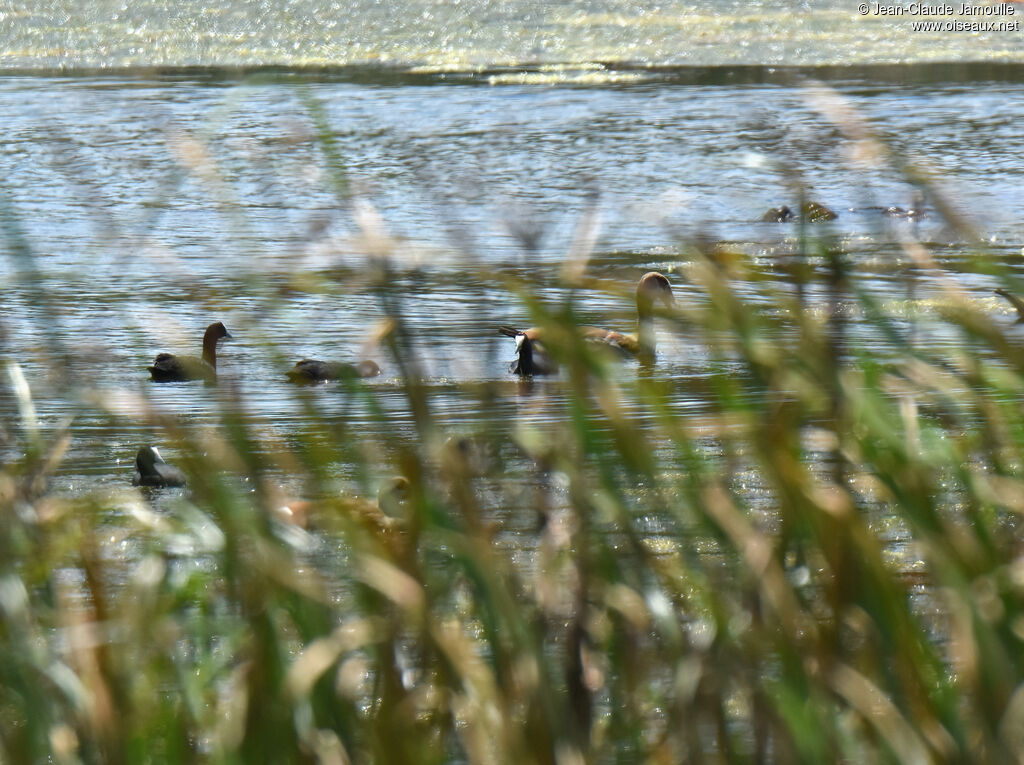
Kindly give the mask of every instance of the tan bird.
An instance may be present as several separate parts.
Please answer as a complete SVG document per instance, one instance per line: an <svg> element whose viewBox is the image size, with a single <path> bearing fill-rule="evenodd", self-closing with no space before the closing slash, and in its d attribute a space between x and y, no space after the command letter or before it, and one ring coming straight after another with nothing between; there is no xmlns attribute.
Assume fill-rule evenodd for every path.
<svg viewBox="0 0 1024 765"><path fill-rule="evenodd" d="M219 339L232 337L221 321L209 325L204 333L202 357L186 356L178 356L168 353L162 353L157 356L152 366L147 368L153 381L160 382L203 380L209 383L215 383L217 378L216 367L216 346Z"/></svg>
<svg viewBox="0 0 1024 765"><path fill-rule="evenodd" d="M303 359L295 364L293 368L286 373L288 381L298 385L312 385L317 383L344 379L367 378L378 376L381 372L379 367L373 360L364 360L355 364L340 362L326 362L313 359Z"/></svg>

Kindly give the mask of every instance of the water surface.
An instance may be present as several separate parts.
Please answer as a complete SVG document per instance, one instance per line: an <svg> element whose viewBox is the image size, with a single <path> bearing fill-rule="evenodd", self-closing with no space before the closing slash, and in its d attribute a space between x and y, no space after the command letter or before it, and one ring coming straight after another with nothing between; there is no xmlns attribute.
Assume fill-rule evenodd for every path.
<svg viewBox="0 0 1024 765"><path fill-rule="evenodd" d="M385 314L372 286L379 264L371 253L383 242L390 252L391 289L415 338L422 374L434 391L435 413L456 434L477 428L466 386L500 381L510 433L523 417L561 417L561 409L530 398L507 374L512 342L494 332L497 324L527 324L530 315L508 277L552 303L567 297L558 275L568 252L593 234L588 273L621 290L576 292L579 320L628 331L636 320L628 292L642 272L657 269L669 275L681 304L700 307L708 298L688 280L695 242L715 242L747 259L761 276L736 288L767 318L777 314L800 231L793 225L759 222L768 207L796 203L797 185L841 214L826 230L845 248L864 287L900 322L923 315L922 340L938 349L961 339L927 318L947 298L926 275L908 295L900 237L921 238L983 308L1010 321L1012 310L990 294L994 279L972 273L975 254L994 253L1011 271L1019 268L1023 235L1018 164L1024 152L1022 80L1010 71L986 81L928 76L916 83L847 72L828 83L901 156L933 171L950 204L974 226L975 238L953 232L934 211L915 222L885 217L876 208L912 204L914 188L895 170L858 161L839 127L817 109L801 77L708 73L704 85L689 72L654 83L595 87L489 84L486 78L363 81L359 76L264 75L241 79L199 74L64 77L12 76L0 79L0 111L7 129L0 160L7 227L0 264L6 354L17 360L30 384L43 428L52 429L74 416L74 438L66 466L68 484L81 485L84 474L122 482L137 444L153 436L146 426L107 422L77 390L96 389L130 401L134 392L197 427L216 425L222 405L215 390L192 384L152 385L144 368L160 350L196 353L205 324L222 319L237 338L222 347L221 370L240 387L256 429L275 443L309 422L282 374L298 358L379 359L385 374L370 383L389 417L384 423L335 389L313 392L322 417L352 420L370 436L415 438L399 371L374 341ZM677 385L679 411L706 412L706 379L729 372L709 347L662 327L658 371ZM854 324L854 340L884 358L901 352L866 324ZM825 306L823 287L810 287L810 301ZM558 402L557 383L539 386Z"/></svg>
<svg viewBox="0 0 1024 765"><path fill-rule="evenodd" d="M796 3L720 0L706 4L682 2L549 2L533 0L459 0L455 2L360 0L345 3L305 0L271 3L226 2L212 6L192 0L89 3L19 0L0 13L0 69L279 65L288 67L361 65L454 71L539 64L557 67L533 78L555 80L610 80L592 65L633 63L648 66L813 65L858 63L950 61L1020 61L1023 54L1020 25L997 31L914 31L916 21L1017 21L1023 12L1012 4L1016 15L923 17L912 15L911 3L893 5L907 12L898 18L862 11L854 0L820 0Z"/></svg>

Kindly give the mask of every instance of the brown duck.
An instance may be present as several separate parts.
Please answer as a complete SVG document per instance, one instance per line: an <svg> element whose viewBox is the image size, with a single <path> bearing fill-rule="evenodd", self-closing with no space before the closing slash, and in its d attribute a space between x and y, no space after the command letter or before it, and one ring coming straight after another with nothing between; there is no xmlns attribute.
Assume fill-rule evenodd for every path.
<svg viewBox="0 0 1024 765"><path fill-rule="evenodd" d="M379 366L371 360L364 360L355 364L339 362L326 362L313 359L303 359L295 364L293 368L286 373L289 382L300 385L310 385L322 382L344 379L367 378L378 376L381 372Z"/></svg>
<svg viewBox="0 0 1024 765"><path fill-rule="evenodd" d="M152 366L147 368L153 381L160 382L203 380L208 383L215 383L217 379L216 364L216 346L219 339L232 337L221 321L209 325L204 333L202 357L186 356L178 356L168 353L162 353L157 356Z"/></svg>

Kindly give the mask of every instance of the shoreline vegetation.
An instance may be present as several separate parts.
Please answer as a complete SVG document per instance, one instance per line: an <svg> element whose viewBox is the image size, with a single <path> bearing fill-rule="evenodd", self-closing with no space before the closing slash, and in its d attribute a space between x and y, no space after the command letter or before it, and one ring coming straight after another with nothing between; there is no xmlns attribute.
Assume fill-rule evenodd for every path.
<svg viewBox="0 0 1024 765"><path fill-rule="evenodd" d="M141 489L54 494L47 489L75 435L75 421L42 427L34 411L31 381L3 341L3 443L11 458L0 470L0 759L11 762L638 762L1006 762L1024 759L1024 407L1024 347L1005 314L986 314L905 227L896 269L908 305L926 279L940 286L946 300L932 312L893 317L858 278L854 257L828 224L792 224L796 246L770 280L743 256L699 240L679 243L687 283L670 273L677 305L656 308L658 330L702 350L722 373L706 379L707 410L681 411L659 366L621 366L578 336L578 294L600 292L629 305L635 283L592 276L594 213L584 213L562 264L544 277L561 285L563 300L544 299L517 271L464 260L464 284L497 284L518 297L563 372L555 381L487 381L461 385L465 406L480 413L473 434L450 432L439 423L434 388L419 373L425 347L403 309L407 284L393 278L397 244L378 226L384 215L353 198L325 113L305 98L340 204L362 228L367 264L360 283L385 318L375 333L383 359L396 370L413 433L372 450L343 415L322 420L322 397L345 397L388 419L374 384L355 378L292 392L303 416L288 437L268 438L247 414L251 403L227 375L214 390L220 426L206 429L143 396L128 400L59 374L68 350L49 333L72 308L49 301L12 206L0 195L0 238L39 307L40 330L64 393L116 426L144 422L190 485L185 490ZM933 176L891 152L834 93L817 87L807 94L861 160L895 168L921 193L926 207L976 250L973 267L1016 296L1024 289L1009 266L988 254ZM852 337L851 322L869 323L901 352L882 361ZM919 337L926 320L963 340L938 354ZM350 464L364 491L339 495L332 466ZM274 475L299 477L304 501L282 496ZM756 311L741 283L771 299L775 311ZM502 421L512 400L522 416L511 428ZM528 417L537 406L555 414L541 424ZM494 507L521 508L516 518L493 514Z"/></svg>

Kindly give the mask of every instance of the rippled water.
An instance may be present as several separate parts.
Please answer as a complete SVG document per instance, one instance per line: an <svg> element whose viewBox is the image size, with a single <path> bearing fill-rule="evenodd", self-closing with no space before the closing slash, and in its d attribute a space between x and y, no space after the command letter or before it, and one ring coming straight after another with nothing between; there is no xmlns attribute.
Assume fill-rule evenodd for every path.
<svg viewBox="0 0 1024 765"><path fill-rule="evenodd" d="M512 345L493 328L526 321L526 309L502 281L475 273L480 266L514 270L546 298L561 296L556 275L584 217L597 215L600 230L589 272L628 287L652 268L669 274L680 301L698 305L707 298L689 284L686 240L709 239L745 253L779 285L797 234L793 226L759 222L765 209L794 201L791 172L797 172L815 198L841 212L833 228L851 254L859 277L896 317L909 310L895 238L909 232L925 240L986 308L1010 320L1009 309L991 296L989 278L969 273L977 245L949 232L935 214L918 222L888 220L870 207L911 204L912 189L896 172L852 162L848 145L794 77L746 74L734 84L719 70L702 83L691 72L652 83L598 87L490 85L486 78L389 80L283 74L240 81L209 75L74 77L12 76L0 79L0 110L5 130L0 166L6 225L0 269L6 351L18 360L32 388L43 428L77 415L65 484L126 481L135 445L148 436L95 414L65 384L151 396L154 404L200 425L217 420L218 391L188 384L153 386L144 369L159 350L197 352L203 326L221 318L237 338L222 347L222 373L242 386L254 422L268 438L285 440L302 426L303 414L281 373L298 358L380 358L385 374L373 382L393 433L414 437L397 371L369 341L384 314L366 285L366 230L397 241L395 289L419 347L438 416L456 432L473 432L479 413L467 407L464 386L486 380L506 381L508 423L548 416L545 401L560 396L557 380L526 393L506 372ZM944 78L908 68L905 83L850 73L830 83L900 154L933 168L989 250L1015 265L1022 254L1020 159L1024 154L1024 80L1015 69L989 80ZM680 410L701 411L701 380L723 372L686 338L662 331L660 372L677 383ZM630 330L635 316L627 298L605 294L579 294L582 320ZM314 391L324 417L365 418L366 428L382 426L338 391ZM770 295L754 284L741 287L756 310L775 312ZM69 348L70 368L54 376L53 340ZM925 279L913 301L927 309L940 295ZM331 130L335 155L326 158L317 115ZM886 354L886 342L861 330L856 340ZM926 343L950 343L941 330L924 328ZM338 182L355 193L355 205L339 204Z"/></svg>
<svg viewBox="0 0 1024 765"><path fill-rule="evenodd" d="M578 66L597 62L636 63L644 66L766 64L778 65L979 60L1021 61L1021 27L1004 31L915 31L911 24L921 20L952 21L960 16L914 17L910 3L894 3L907 13L895 18L861 10L854 0L789 3L723 0L705 4L672 1L659 3L594 1L474 0L397 2L386 0L251 2L204 3L159 1L82 3L32 0L14 0L0 9L0 66L7 68L282 65L287 66L392 66L452 70L537 64ZM598 72L573 70L532 76L559 79L610 79ZM983 17L987 20L1018 20L1023 12L1017 7L1015 16Z"/></svg>

